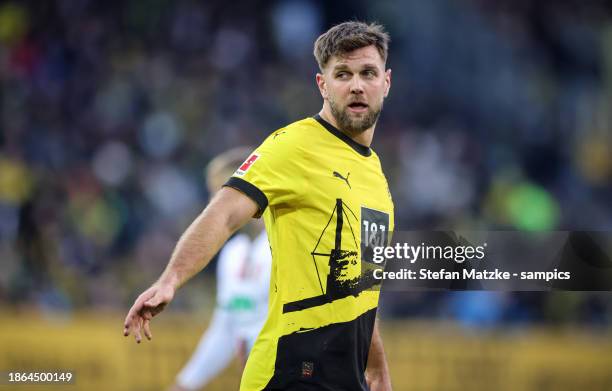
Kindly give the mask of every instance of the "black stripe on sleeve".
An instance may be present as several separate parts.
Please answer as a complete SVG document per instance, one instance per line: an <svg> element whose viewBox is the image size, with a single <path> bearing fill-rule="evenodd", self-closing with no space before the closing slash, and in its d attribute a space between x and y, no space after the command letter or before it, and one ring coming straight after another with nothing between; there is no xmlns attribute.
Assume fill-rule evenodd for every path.
<svg viewBox="0 0 612 391"><path fill-rule="evenodd" d="M256 202L259 207L259 211L252 217L260 218L263 213L268 205L268 200L266 196L259 188L243 179L236 177L231 177L223 186L231 187L240 191Z"/></svg>

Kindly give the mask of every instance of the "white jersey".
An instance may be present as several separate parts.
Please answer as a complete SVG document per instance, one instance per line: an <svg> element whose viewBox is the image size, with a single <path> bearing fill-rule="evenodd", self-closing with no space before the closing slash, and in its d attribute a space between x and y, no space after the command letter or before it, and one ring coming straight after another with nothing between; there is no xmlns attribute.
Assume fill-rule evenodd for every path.
<svg viewBox="0 0 612 391"><path fill-rule="evenodd" d="M271 255L267 237L265 230L252 242L246 234L238 234L227 243L220 254L217 272L217 307L228 312L240 335L244 333L245 338L250 337L255 330L255 335L259 332L267 315L270 276L271 272Z"/></svg>
<svg viewBox="0 0 612 391"><path fill-rule="evenodd" d="M203 336L190 360L177 377L178 384L187 389L192 390L198 389L208 382L227 365L235 354L240 343L245 343L249 351L266 320L267 314L270 276L271 270L271 254L266 233L264 229L261 234L253 241L245 234L238 234L228 241L219 254L217 269L217 306L207 332Z"/></svg>

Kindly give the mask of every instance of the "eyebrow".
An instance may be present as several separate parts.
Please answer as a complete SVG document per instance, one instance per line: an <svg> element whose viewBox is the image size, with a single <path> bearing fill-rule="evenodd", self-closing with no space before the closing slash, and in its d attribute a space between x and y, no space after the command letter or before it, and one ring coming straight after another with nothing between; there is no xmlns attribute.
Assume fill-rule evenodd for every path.
<svg viewBox="0 0 612 391"><path fill-rule="evenodd" d="M349 69L349 66L346 64L340 63L342 64L335 65L333 69L334 71L343 70ZM365 64L363 67L364 69L369 70L378 70L378 68L376 65L372 64Z"/></svg>
<svg viewBox="0 0 612 391"><path fill-rule="evenodd" d="M339 64L335 66L334 66L333 70L342 70L350 68L345 64Z"/></svg>

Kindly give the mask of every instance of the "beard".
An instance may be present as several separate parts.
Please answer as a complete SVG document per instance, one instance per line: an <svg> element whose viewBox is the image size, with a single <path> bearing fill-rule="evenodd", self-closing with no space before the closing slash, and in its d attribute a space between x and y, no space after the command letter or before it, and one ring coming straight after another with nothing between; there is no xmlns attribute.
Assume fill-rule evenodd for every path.
<svg viewBox="0 0 612 391"><path fill-rule="evenodd" d="M382 103L377 107L368 106L367 112L364 113L360 116L356 117L349 114L347 105L342 111L338 106L335 101L330 98L329 101L331 112L340 130L345 132L352 136L358 135L370 128L375 124L382 110Z"/></svg>

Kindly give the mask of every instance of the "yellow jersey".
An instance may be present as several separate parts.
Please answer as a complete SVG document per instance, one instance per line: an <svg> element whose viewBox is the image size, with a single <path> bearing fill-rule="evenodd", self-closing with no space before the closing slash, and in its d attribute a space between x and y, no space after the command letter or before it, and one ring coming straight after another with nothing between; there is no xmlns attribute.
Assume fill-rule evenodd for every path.
<svg viewBox="0 0 612 391"><path fill-rule="evenodd" d="M393 204L378 156L373 150L357 143L317 115L291 124L274 132L254 151L225 184L244 193L259 205L258 217L263 215L272 253L272 266L268 318L251 351L241 381L240 391L279 390L366 390L365 371L379 296L377 286L371 275L373 246L387 246L393 226Z"/></svg>

